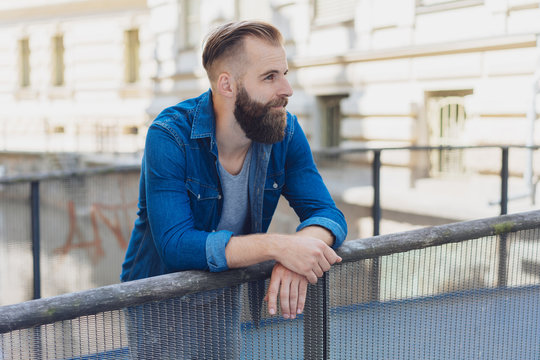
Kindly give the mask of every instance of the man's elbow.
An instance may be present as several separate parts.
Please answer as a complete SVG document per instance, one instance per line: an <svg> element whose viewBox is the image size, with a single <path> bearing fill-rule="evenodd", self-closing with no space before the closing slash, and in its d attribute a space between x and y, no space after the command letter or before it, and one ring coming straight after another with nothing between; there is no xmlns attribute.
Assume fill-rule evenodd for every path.
<svg viewBox="0 0 540 360"><path fill-rule="evenodd" d="M196 241L189 241L188 239L193 240L193 238L187 234L183 234L177 238L172 238L168 240L163 248L162 256L162 260L167 268L171 271L202 270L209 270L206 258L206 254L204 246L200 246Z"/></svg>

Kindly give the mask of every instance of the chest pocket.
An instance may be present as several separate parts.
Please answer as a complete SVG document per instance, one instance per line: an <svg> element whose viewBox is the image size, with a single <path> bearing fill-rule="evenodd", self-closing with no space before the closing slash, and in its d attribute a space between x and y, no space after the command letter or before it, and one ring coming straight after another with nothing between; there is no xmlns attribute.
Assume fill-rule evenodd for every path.
<svg viewBox="0 0 540 360"><path fill-rule="evenodd" d="M265 183L264 192L263 217L263 219L268 219L272 217L274 213L284 186L285 176L284 172L280 172L280 173L268 176Z"/></svg>
<svg viewBox="0 0 540 360"><path fill-rule="evenodd" d="M190 201L190 205L194 220L194 225L196 229L206 231L212 231L214 226L213 222L217 217L218 203L222 198L217 188L211 185L207 185L193 179L187 179L186 184Z"/></svg>

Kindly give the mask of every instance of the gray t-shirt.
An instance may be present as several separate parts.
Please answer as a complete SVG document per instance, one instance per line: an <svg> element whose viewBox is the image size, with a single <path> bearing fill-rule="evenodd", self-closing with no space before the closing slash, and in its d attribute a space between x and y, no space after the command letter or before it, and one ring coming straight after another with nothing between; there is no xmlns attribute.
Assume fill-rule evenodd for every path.
<svg viewBox="0 0 540 360"><path fill-rule="evenodd" d="M251 160L251 146L246 155L242 169L237 175L233 175L226 171L218 161L218 166L221 182L223 194L223 205L221 219L216 230L227 230L231 231L236 235L242 235L249 232L249 206L248 189L249 171Z"/></svg>

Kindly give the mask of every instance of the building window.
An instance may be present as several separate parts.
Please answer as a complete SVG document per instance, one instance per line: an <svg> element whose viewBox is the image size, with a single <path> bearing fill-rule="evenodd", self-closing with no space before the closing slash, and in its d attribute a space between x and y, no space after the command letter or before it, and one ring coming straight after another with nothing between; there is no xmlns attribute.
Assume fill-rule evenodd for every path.
<svg viewBox="0 0 540 360"><path fill-rule="evenodd" d="M52 63L53 67L52 82L54 86L60 86L64 85L64 42L63 35L58 35L53 37L52 43L53 49L53 58Z"/></svg>
<svg viewBox="0 0 540 360"><path fill-rule="evenodd" d="M341 101L349 95L344 94L340 95L317 96L317 99L319 111L321 115L320 124L320 146L329 148L334 147L339 147L341 143L341 123L342 119L341 108Z"/></svg>
<svg viewBox="0 0 540 360"><path fill-rule="evenodd" d="M139 37L139 33L138 29L133 29L125 31L125 81L128 83L136 83L139 79L139 64L140 66L139 51L140 46Z"/></svg>
<svg viewBox="0 0 540 360"><path fill-rule="evenodd" d="M314 25L324 25L333 24L351 21L354 19L356 0L314 0Z"/></svg>
<svg viewBox="0 0 540 360"><path fill-rule="evenodd" d="M467 115L465 105L465 98L473 93L472 90L431 92L427 102L427 112L429 132L430 136L429 143L433 146L461 146L465 133L465 124L467 120ZM466 171L463 149L445 150L441 150L432 151L431 156L431 169L433 175L441 174L462 173Z"/></svg>
<svg viewBox="0 0 540 360"><path fill-rule="evenodd" d="M19 40L19 83L20 87L26 87L30 86L30 54L29 41L28 37L23 39Z"/></svg>

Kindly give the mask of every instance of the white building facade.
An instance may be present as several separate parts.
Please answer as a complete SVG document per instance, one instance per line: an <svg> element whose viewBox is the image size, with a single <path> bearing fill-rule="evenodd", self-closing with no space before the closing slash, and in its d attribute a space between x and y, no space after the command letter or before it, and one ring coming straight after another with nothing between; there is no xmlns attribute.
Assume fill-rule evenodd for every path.
<svg viewBox="0 0 540 360"><path fill-rule="evenodd" d="M45 2L28 0L24 1L5 1L0 4L0 102L2 109L0 117L2 136L0 149L11 151L59 152L82 152L135 151L143 145L134 133L147 121L146 109L152 94L153 37L149 30L149 12L145 1L77 1L55 0ZM122 138L122 146L117 145L118 138Z"/></svg>
<svg viewBox="0 0 540 360"><path fill-rule="evenodd" d="M226 21L255 18L272 22L284 33L289 58L290 80L294 93L288 110L298 115L314 148L368 146L534 144L540 139L536 122L540 51L540 0L211 0L53 0L45 2L34 0L4 0L0 6L0 115L1 127L0 150L16 151L113 152L137 152L143 148L145 129L161 109L207 90L208 82L200 61L204 36L211 28ZM403 153L399 156L384 161L401 167L430 161L432 169L445 170L447 160ZM492 171L499 166L499 159L488 160L470 157L458 160L457 170ZM526 157L519 155L511 170L517 173L524 172Z"/></svg>

